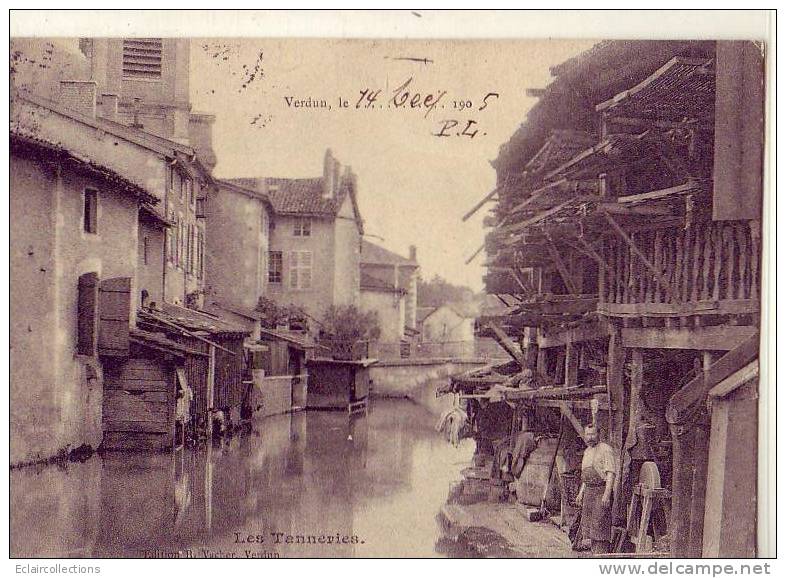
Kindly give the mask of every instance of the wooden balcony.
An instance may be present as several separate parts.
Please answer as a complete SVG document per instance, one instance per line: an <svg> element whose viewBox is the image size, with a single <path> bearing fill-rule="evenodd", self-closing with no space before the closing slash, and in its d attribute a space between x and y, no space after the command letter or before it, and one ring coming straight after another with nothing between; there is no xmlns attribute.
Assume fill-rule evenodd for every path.
<svg viewBox="0 0 786 578"><path fill-rule="evenodd" d="M629 233L629 242L617 235L610 235L604 238L601 248L603 259L608 265L600 271L599 311L609 316L626 317L683 317L699 315L743 315L756 314L759 310L760 258L760 241L759 224L755 221L712 221L693 224L684 229L676 227L644 230Z"/></svg>

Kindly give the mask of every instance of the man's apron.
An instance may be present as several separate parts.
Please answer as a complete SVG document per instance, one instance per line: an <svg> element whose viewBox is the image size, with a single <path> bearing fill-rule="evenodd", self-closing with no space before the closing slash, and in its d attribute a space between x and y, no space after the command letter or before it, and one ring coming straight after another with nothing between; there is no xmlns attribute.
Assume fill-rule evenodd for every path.
<svg viewBox="0 0 786 578"><path fill-rule="evenodd" d="M587 539L610 542L612 537L611 516L611 504L605 508L602 504L602 497L605 491L606 482L597 472L593 466L582 469L581 480L585 486L583 495L581 528L582 536Z"/></svg>

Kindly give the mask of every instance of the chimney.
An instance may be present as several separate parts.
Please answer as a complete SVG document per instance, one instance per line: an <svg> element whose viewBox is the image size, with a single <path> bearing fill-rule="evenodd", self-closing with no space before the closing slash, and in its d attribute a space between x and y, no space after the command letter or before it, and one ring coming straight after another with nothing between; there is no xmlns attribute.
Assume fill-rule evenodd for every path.
<svg viewBox="0 0 786 578"><path fill-rule="evenodd" d="M189 124L188 128L189 136L189 144L196 152L199 159L208 169L213 170L217 162L217 158L213 146L213 125L215 121L215 116L206 114L192 113L189 118Z"/></svg>
<svg viewBox="0 0 786 578"><path fill-rule="evenodd" d="M334 160L331 149L328 148L325 153L323 169L323 198L332 198L335 185L334 181L335 177L334 164Z"/></svg>
<svg viewBox="0 0 786 578"><path fill-rule="evenodd" d="M68 80L60 80L60 104L67 108L91 118L95 118L96 108L96 83L92 81Z"/></svg>
<svg viewBox="0 0 786 578"><path fill-rule="evenodd" d="M409 259L412 261L417 261L417 249L415 245L410 245L409 248Z"/></svg>
<svg viewBox="0 0 786 578"><path fill-rule="evenodd" d="M102 94L100 99L97 103L97 116L111 120L116 120L117 118L119 98L117 94Z"/></svg>
<svg viewBox="0 0 786 578"><path fill-rule="evenodd" d="M334 172L333 180L333 184L332 197L335 198L337 193L340 189L342 183L341 174L341 165L335 158L333 161L333 174Z"/></svg>

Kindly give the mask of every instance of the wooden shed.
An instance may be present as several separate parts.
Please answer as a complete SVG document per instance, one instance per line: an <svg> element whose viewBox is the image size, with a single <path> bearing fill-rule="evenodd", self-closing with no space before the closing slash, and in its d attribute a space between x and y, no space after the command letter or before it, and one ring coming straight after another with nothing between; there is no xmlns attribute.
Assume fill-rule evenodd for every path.
<svg viewBox="0 0 786 578"><path fill-rule="evenodd" d="M307 409L343 409L352 411L356 408L365 406L368 399L370 366L377 361L372 359L350 360L338 360L326 358L315 358L307 362L308 370Z"/></svg>
<svg viewBox="0 0 786 578"><path fill-rule="evenodd" d="M233 422L239 422L241 410L249 395L250 385L243 379L246 368L244 344L249 332L243 328L210 314L164 303L162 309L139 311L138 324L146 329L165 332L168 338L178 343L189 351L184 358L184 367L188 385L193 393L191 412L193 425L196 431L209 432L212 414L221 411Z"/></svg>
<svg viewBox="0 0 786 578"><path fill-rule="evenodd" d="M199 355L161 335L133 329L129 333L129 356L105 361L104 369L103 422L104 437L101 448L109 450L166 450L178 445L176 408L178 387L184 387L179 381L178 370L182 371L184 359L189 355Z"/></svg>

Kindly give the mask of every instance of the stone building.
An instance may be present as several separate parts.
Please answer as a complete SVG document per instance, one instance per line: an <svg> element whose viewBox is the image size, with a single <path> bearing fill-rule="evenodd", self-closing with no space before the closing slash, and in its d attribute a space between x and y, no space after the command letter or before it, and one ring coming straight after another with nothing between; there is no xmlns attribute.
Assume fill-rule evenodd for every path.
<svg viewBox="0 0 786 578"><path fill-rule="evenodd" d="M358 305L360 296L360 255L363 224L358 207L356 178L348 166L344 170L329 150L325 154L323 177L298 179L280 178L239 178L227 179L231 184L265 194L271 202L275 216L270 229L270 251L268 257L267 296L283 305L293 304L302 308L313 318L320 319L329 307L335 305Z"/></svg>
<svg viewBox="0 0 786 578"><path fill-rule="evenodd" d="M411 245L408 259L364 239L361 244L360 271L360 308L369 311L377 311L380 317L381 333L380 341L384 343L396 343L402 340L416 328L417 291L417 273L419 268L416 258L416 248Z"/></svg>

